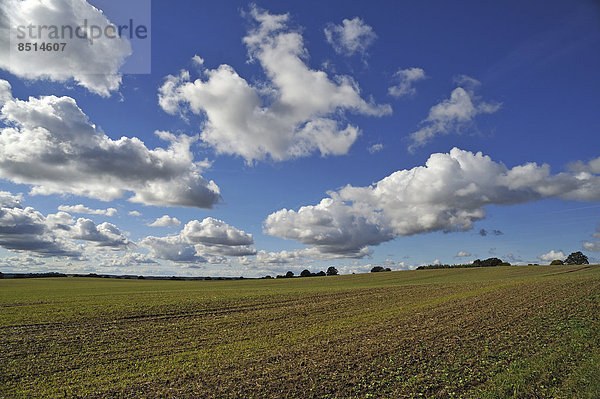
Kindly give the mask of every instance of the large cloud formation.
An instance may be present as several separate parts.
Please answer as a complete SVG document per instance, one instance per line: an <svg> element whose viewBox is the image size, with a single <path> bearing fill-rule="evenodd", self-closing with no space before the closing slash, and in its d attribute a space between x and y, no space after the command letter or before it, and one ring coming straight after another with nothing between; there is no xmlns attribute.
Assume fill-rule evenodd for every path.
<svg viewBox="0 0 600 399"><path fill-rule="evenodd" d="M377 105L362 98L357 83L347 76L337 76L332 79L323 71L310 69L304 60L308 57L301 34L287 29L288 15L275 15L260 11L254 7L249 13L257 24L244 39L251 61L258 60L269 81L251 85L229 65L221 65L217 68L205 71L206 80L198 79L192 82L188 71L183 71L177 76L169 75L159 91L159 104L167 112L173 114L190 112L206 116L200 138L218 152L242 156L248 162L270 158L277 161L309 155L317 150L323 155L335 155L346 154L360 132L359 128L350 124L343 125L340 117L347 111L368 115L379 116L391 113L389 105Z"/></svg>
<svg viewBox="0 0 600 399"><path fill-rule="evenodd" d="M75 258L83 258L85 247L75 242L82 241L95 247L115 250L133 249L134 245L115 225L105 222L98 225L88 219L80 218L76 221L66 212L60 212L45 216L31 207L23 207L21 196L12 194L8 192L0 191L0 246L13 251L31 253L39 256L48 257L53 256Z"/></svg>
<svg viewBox="0 0 600 399"><path fill-rule="evenodd" d="M544 198L559 198L584 201L600 201L600 176L587 170L579 172L567 172L551 175L549 164L528 163L508 169L504 164L493 161L491 157L454 148L448 153L432 154L425 165L408 170L400 170L368 187L354 187L349 185L336 192L332 192L317 205L303 206L298 211L283 209L268 216L264 224L264 231L271 235L296 240L323 253L360 257L368 252L368 247L399 237L435 231L465 231L473 228L473 223L486 217L484 207L488 205L508 205L534 201ZM596 165L593 160L589 165Z"/></svg>
<svg viewBox="0 0 600 399"><path fill-rule="evenodd" d="M256 250L250 247L254 242L252 234L246 233L218 219L208 217L201 221L193 220L186 224L179 234L162 237L149 236L140 240L140 245L149 249L153 257L180 263L204 263L216 258L221 258L227 256L246 256L256 254Z"/></svg>
<svg viewBox="0 0 600 399"><path fill-rule="evenodd" d="M111 91L118 90L121 80L119 69L126 57L131 54L131 44L126 40L118 37L112 38L105 36L94 38L92 45L89 38L76 38L65 40L68 44L63 51L44 51L35 53L11 50L10 29L15 33L18 26L34 26L33 35L37 36L37 26L57 26L60 30L63 25L75 29L87 21L87 26L106 27L111 23L101 11L83 0L0 0L0 67L21 78L30 79L47 79L59 82L64 82L73 79L80 85L92 92L104 96L109 96ZM89 27L86 32L91 37ZM41 31L46 34L49 30Z"/></svg>
<svg viewBox="0 0 600 399"><path fill-rule="evenodd" d="M195 162L190 147L195 138L184 135L176 136L167 132L156 132L159 138L169 142L168 148L148 149L142 141L135 137L112 140L93 124L77 105L74 99L69 97L44 96L39 98L30 97L27 101L12 99L6 101L0 112L0 117L6 126L0 129L0 177L19 183L33 185L32 194L58 194L69 193L108 201L123 197L129 190L135 194L128 200L149 205L209 208L220 200L219 187L212 181L205 180L200 173L207 162Z"/></svg>
<svg viewBox="0 0 600 399"><path fill-rule="evenodd" d="M47 218L33 208L21 206L22 198L19 196L15 196L8 192L0 191L0 246L13 251L22 252L30 252L40 256L51 256L78 257L82 255L80 248L55 232L60 225L58 221L66 215L56 215Z"/></svg>

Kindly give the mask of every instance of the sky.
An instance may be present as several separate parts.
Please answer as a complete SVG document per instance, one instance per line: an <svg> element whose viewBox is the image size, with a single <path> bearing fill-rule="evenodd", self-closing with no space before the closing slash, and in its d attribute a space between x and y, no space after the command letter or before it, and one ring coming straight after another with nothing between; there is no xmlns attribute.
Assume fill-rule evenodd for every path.
<svg viewBox="0 0 600 399"><path fill-rule="evenodd" d="M255 277L336 267L342 273L368 272L375 265L402 271L433 263L456 264L495 256L513 264L546 264L580 250L595 264L600 261L600 5L595 1L393 1L315 2L263 1L251 2L68 0L0 0L0 271ZM62 50L25 49L25 44L66 43ZM83 36L69 36L65 25Z"/></svg>

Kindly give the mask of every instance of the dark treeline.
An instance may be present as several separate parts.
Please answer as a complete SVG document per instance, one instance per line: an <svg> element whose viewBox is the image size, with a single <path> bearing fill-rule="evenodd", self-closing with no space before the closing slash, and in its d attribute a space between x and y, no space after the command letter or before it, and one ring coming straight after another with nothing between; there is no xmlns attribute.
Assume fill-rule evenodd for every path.
<svg viewBox="0 0 600 399"><path fill-rule="evenodd" d="M284 275L277 275L276 278L283 278L306 277L330 276L338 275L338 270L332 266L327 269L327 272L323 271L322 270L316 273L306 269L301 272L299 276L295 276L293 272L289 271ZM267 276L263 278L271 278L271 276Z"/></svg>
<svg viewBox="0 0 600 399"><path fill-rule="evenodd" d="M62 273L53 272L39 273L4 273L0 272L0 279L4 279L4 278L8 279L33 278L38 278L59 277L67 277L67 275Z"/></svg>
<svg viewBox="0 0 600 399"><path fill-rule="evenodd" d="M438 269L459 268L484 267L505 266L509 266L512 264L505 262L498 258L489 258L484 260L477 259L469 264L456 264L452 265L446 264L435 264L424 266L419 266L416 270Z"/></svg>

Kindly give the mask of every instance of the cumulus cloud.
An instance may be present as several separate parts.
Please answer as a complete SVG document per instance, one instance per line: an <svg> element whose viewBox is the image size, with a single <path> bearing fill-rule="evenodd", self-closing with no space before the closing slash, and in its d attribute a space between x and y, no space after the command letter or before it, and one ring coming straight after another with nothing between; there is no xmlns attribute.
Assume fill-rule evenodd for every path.
<svg viewBox="0 0 600 399"><path fill-rule="evenodd" d="M566 259L567 256L563 253L564 252L559 250L559 251L552 250L547 253L538 256L539 260L550 262L554 260L562 260Z"/></svg>
<svg viewBox="0 0 600 399"><path fill-rule="evenodd" d="M140 241L140 245L149 249L154 257L181 263L204 263L212 260L221 263L222 257L229 256L239 257L257 254L256 250L250 247L254 242L252 235L236 228L220 220L209 217L201 221L194 220L187 223L179 234L162 237L149 236Z"/></svg>
<svg viewBox="0 0 600 399"><path fill-rule="evenodd" d="M393 96L398 98L405 96L410 96L416 94L416 90L413 85L416 82L420 80L425 79L426 75L423 69L414 67L404 69L399 69L394 75L394 76L398 83L388 89L388 93Z"/></svg>
<svg viewBox="0 0 600 399"><path fill-rule="evenodd" d="M169 215L163 215L155 220L155 221L149 224L148 225L148 226L155 227L162 227L177 226L181 225L181 223L178 219L174 217L170 217Z"/></svg>
<svg viewBox="0 0 600 399"><path fill-rule="evenodd" d="M127 192L134 192L129 201L150 205L209 208L220 200L219 187L212 181L208 181L201 176L202 168L209 166L208 162L195 162L190 146L197 139L184 135L176 136L167 132L156 132L157 136L170 144L167 148L148 149L137 137L114 140L105 135L96 125L92 124L71 97L44 96L39 98L30 97L27 101L15 99L7 101L1 109L0 116L5 125L0 131L0 176L16 183L33 185L32 194L60 194L69 193L108 201L125 196Z"/></svg>
<svg viewBox="0 0 600 399"><path fill-rule="evenodd" d="M167 260L178 263L205 263L206 259L197 253L195 247L183 241L181 237L178 235L176 236L158 237L150 236L143 238L139 243L140 245L149 249L152 257L155 258Z"/></svg>
<svg viewBox="0 0 600 399"><path fill-rule="evenodd" d="M13 99L12 94L12 88L9 82L5 80L1 79L0 80L0 108L8 101L12 100Z"/></svg>
<svg viewBox="0 0 600 399"><path fill-rule="evenodd" d="M5 70L21 78L35 80L40 79L64 82L71 79L92 92L104 96L109 96L111 91L118 90L122 78L118 70L131 53L131 45L127 40L118 37L110 38L104 36L94 39L92 44L89 37L81 39L77 38L67 39L67 46L64 51L49 51L32 53L28 52L10 51L17 39L17 26L33 27L33 36L38 37L37 26L57 26L60 32L61 26L79 27L86 21L89 29L85 32L90 35L89 26L107 27L110 23L103 12L83 0L50 0L46 1L28 0L0 0L0 4L6 21L10 23L10 36L7 28L0 38L0 68ZM50 40L48 36L49 29L43 31L42 39ZM24 29L26 36L30 31Z"/></svg>
<svg viewBox="0 0 600 399"><path fill-rule="evenodd" d="M586 174L587 173L596 174L600 174L600 156L588 162L579 161L569 164L569 170L570 170L576 173Z"/></svg>
<svg viewBox="0 0 600 399"><path fill-rule="evenodd" d="M337 191L333 191L317 205L304 206L297 210L282 209L269 215L264 223L265 234L296 240L323 253L357 257L370 253L368 247L399 237L435 231L464 231L472 229L475 222L485 217L485 205L508 205L529 202L549 197L584 201L600 201L600 176L563 173L551 175L549 166L529 163L508 169L504 164L493 161L491 157L454 148L448 153L432 154L424 166L398 171L368 187L354 187L349 185Z"/></svg>
<svg viewBox="0 0 600 399"><path fill-rule="evenodd" d="M337 25L330 23L324 30L325 35L328 42L334 49L336 53L350 56L357 53L364 54L369 46L371 46L377 37L372 27L364 23L362 19L355 16L352 20L344 19L341 25Z"/></svg>
<svg viewBox="0 0 600 399"><path fill-rule="evenodd" d="M92 243L96 246L103 247L109 247L115 249L126 249L134 246L135 245L113 224L105 222L97 225L89 219L79 218L71 229L70 232L70 237L77 240L84 240Z"/></svg>
<svg viewBox="0 0 600 399"><path fill-rule="evenodd" d="M469 252L463 251L459 251L456 256L457 257L470 257L472 254Z"/></svg>
<svg viewBox="0 0 600 399"><path fill-rule="evenodd" d="M173 114L191 113L205 116L200 138L219 153L239 155L249 163L269 157L277 161L306 156L318 151L324 156L346 154L360 133L360 129L350 124L344 125L340 118L348 111L366 115L379 116L391 113L390 105L377 105L362 98L357 83L348 76L336 76L331 78L323 71L310 69L306 62L307 54L302 37L299 33L290 31L287 25L288 15L276 15L261 11L253 6L250 13L256 25L244 38L250 61L258 61L269 81L251 85L229 65L221 65L217 68L204 71L205 80L199 79L192 82L188 71L183 71L177 76L169 75L159 90L159 104L167 112Z"/></svg>
<svg viewBox="0 0 600 399"><path fill-rule="evenodd" d="M80 248L59 234L63 229L56 229L57 226L61 226L63 222L72 222L66 214L49 215L47 219L41 213L30 207L23 207L21 203L22 199L20 196L15 196L8 192L0 192L0 246L13 251L26 252L45 257L56 256L77 258L83 255Z"/></svg>
<svg viewBox="0 0 600 399"><path fill-rule="evenodd" d="M417 131L409 135L412 142L409 147L409 151L413 151L417 148L423 146L437 136L460 131L471 124L476 116L482 114L490 114L500 110L501 103L488 103L481 101L479 97L475 95L474 89L481 84L476 80L466 76L462 76L456 82L462 85L453 90L449 98L431 107L428 117L422 121L422 128Z"/></svg>
<svg viewBox="0 0 600 399"><path fill-rule="evenodd" d="M118 211L114 208L102 209L92 209L85 206L81 204L71 206L67 205L61 205L57 208L61 211L82 214L86 214L103 215L111 217L116 215Z"/></svg>
<svg viewBox="0 0 600 399"><path fill-rule="evenodd" d="M136 210L132 210L134 211L130 211L129 210L128 215L133 216L139 217L143 215L138 211Z"/></svg>

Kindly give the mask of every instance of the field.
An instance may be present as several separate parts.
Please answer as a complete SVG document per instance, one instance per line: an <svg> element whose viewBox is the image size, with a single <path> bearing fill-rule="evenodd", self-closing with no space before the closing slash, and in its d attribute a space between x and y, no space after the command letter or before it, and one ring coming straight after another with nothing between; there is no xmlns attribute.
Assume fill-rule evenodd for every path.
<svg viewBox="0 0 600 399"><path fill-rule="evenodd" d="M251 398L274 397L328 398L409 397L531 397L600 398L600 266L503 267L412 271L309 278L225 281L165 281L71 278L0 280L0 398L65 397L230 397Z"/></svg>

